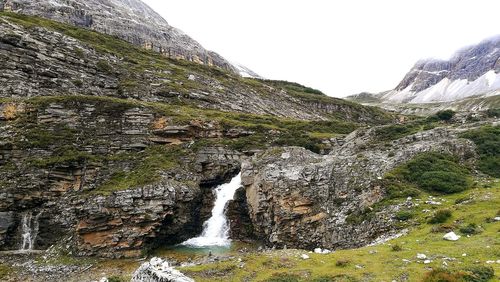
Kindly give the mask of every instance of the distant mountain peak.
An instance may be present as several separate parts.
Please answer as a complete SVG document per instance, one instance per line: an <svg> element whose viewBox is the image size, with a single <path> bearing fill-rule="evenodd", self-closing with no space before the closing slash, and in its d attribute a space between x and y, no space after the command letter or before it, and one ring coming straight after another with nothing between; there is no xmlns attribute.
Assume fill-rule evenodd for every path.
<svg viewBox="0 0 500 282"><path fill-rule="evenodd" d="M454 54L449 60L427 59L418 61L394 90L388 92L381 97L383 101L387 102L404 103L422 103L452 101L486 93L500 89L500 36L496 36L485 40L478 44L461 49Z"/></svg>

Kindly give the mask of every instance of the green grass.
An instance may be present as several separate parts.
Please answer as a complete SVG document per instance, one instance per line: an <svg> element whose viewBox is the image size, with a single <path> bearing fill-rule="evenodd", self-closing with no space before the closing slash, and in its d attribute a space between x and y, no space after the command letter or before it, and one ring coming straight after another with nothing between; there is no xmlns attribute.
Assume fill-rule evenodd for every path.
<svg viewBox="0 0 500 282"><path fill-rule="evenodd" d="M429 130L437 126L438 123L432 120L422 119L417 119L404 124L394 124L380 127L375 130L375 140L378 142L385 142L394 140L426 130Z"/></svg>
<svg viewBox="0 0 500 282"><path fill-rule="evenodd" d="M407 235L380 245L350 250L340 250L330 254L307 254L312 258L308 260L301 259L300 255L308 252L292 250L280 250L257 254L237 255L244 261L244 266L240 268L236 258L227 261L199 266L187 267L179 269L199 281L243 281L247 279L251 281L267 281L281 276L286 278L288 276L296 281L311 281L325 277L332 277L338 275L344 275L362 281L388 281L397 280L401 277L407 277L408 281L422 281L429 268L437 269L442 267L444 261L448 264L447 268L454 272L463 272L473 267L486 266L492 267L498 277L500 270L500 264L485 264L490 260L496 260L500 258L500 224L489 220L497 214L500 203L500 181L496 179L493 185L480 185L476 188L451 195L444 195L441 208L453 210L453 221L461 222L465 225L473 223L484 228L483 232L470 237L465 236L457 229L453 230L462 236L458 241L453 242L442 240L443 232L432 232L432 226L426 223L430 215L424 210L434 210L436 206L423 203L429 194L424 193L418 200L419 206L414 212L414 217L407 223L410 230ZM431 260L431 264L424 264L415 258L418 253L426 254ZM226 269L221 276L215 277L207 275L217 269ZM454 204L460 198L469 198L473 200L466 203ZM336 266L339 260L350 260L347 266ZM400 246L401 250L393 251L394 244ZM455 258L455 260L445 260L445 258ZM403 259L412 261L407 264ZM342 281L357 281L355 280L338 280ZM485 189L484 186L493 186Z"/></svg>
<svg viewBox="0 0 500 282"><path fill-rule="evenodd" d="M389 196L396 195L400 191L409 191L413 194L415 188L434 193L446 194L459 192L464 190L471 186L471 178L469 170L465 167L459 164L457 158L453 156L434 152L420 154L405 164L386 174L385 178L388 189ZM411 196L406 192L400 196Z"/></svg>
<svg viewBox="0 0 500 282"><path fill-rule="evenodd" d="M187 153L180 148L175 146L169 147L158 145L149 147L144 151L131 156L130 157L134 159L135 166L128 171L122 171L116 172L104 183L96 189L91 191L92 194L97 194L108 195L115 191L125 190L157 182L160 178L160 172L172 169L176 167L180 167L181 158Z"/></svg>
<svg viewBox="0 0 500 282"><path fill-rule="evenodd" d="M479 170L493 177L500 177L500 127L498 126L495 127L491 126L486 126L476 130L468 131L460 136L471 140L475 143L477 147L477 151L480 157L478 165Z"/></svg>

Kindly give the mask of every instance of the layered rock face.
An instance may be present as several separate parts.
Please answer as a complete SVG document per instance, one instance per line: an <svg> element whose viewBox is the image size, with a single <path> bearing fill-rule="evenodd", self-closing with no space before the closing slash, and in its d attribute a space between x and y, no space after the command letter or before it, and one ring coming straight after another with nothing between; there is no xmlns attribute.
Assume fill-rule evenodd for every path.
<svg viewBox="0 0 500 282"><path fill-rule="evenodd" d="M270 149L242 163L242 176L255 235L270 245L312 249L318 247L331 249L360 247L369 243L379 236L394 230L394 213L401 207L397 206L389 206L369 217L354 221L349 219L361 215L384 198L385 189L379 180L390 170L423 152L434 151L450 153L459 156L462 161L469 162L474 160L474 145L469 141L457 137L458 130L440 128L412 135L392 142L391 148L373 143L374 130L357 130L347 137L344 144L333 149L330 155L320 156L304 149L295 147Z"/></svg>
<svg viewBox="0 0 500 282"><path fill-rule="evenodd" d="M32 231L35 249L45 249L55 244L65 244L74 255L96 255L110 257L139 256L141 251L157 244L177 243L196 235L201 231L203 221L210 215L212 187L231 178L239 169L241 160L244 156L240 153L216 147L201 148L195 151L182 151L182 144L188 144L196 137L224 136L225 131L219 128L202 129L202 125L179 126L166 123L167 117L144 107L128 106L96 100L82 98L69 101L54 100L38 104L14 103L0 103L0 248L4 250L16 250L21 248L23 239L23 217L27 214L33 215ZM144 174L150 178L141 180ZM238 134L232 129L231 136Z"/></svg>
<svg viewBox="0 0 500 282"><path fill-rule="evenodd" d="M383 102L408 103L423 103L449 101L453 101L472 96L488 93L491 95L499 95L495 91L500 89L500 35L499 36L486 40L477 45L463 49L455 54L449 61L439 60L427 60L419 61L410 71L393 91L380 95Z"/></svg>
<svg viewBox="0 0 500 282"><path fill-rule="evenodd" d="M89 1L45 0L41 1L21 0L1 0L0 5L0 10L38 16L90 29L118 37L136 45L159 52L171 58L183 59L207 65L214 65L230 71L236 72L236 68L215 52L207 51L197 42L178 29L171 26L164 19L148 6L139 0L93 0Z"/></svg>
<svg viewBox="0 0 500 282"><path fill-rule="evenodd" d="M323 95L305 99L300 96L294 96L280 88L270 86L257 81L249 81L217 70L171 60L144 52L114 38L96 34L85 30L76 30L72 27L61 25L56 32L49 28L43 28L27 19L15 19L4 15L0 17L0 85L0 97L11 97L22 98L38 96L77 95L111 96L121 98L131 98L146 101L192 105L207 109L269 115L310 120L324 120L334 117L356 122L382 122L388 119L380 110L357 105ZM37 5L46 1L28 1L27 5Z"/></svg>

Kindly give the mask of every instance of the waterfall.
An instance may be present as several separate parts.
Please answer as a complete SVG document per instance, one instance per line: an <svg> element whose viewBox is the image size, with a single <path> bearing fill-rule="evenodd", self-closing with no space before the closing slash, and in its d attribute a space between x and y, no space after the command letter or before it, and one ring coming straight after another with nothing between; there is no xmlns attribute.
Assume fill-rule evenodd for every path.
<svg viewBox="0 0 500 282"><path fill-rule="evenodd" d="M34 217L32 211L24 213L22 218L21 225L21 234L22 244L20 250L25 251L33 250L35 243L36 238L38 234L39 228L39 224L38 220L41 214L40 213Z"/></svg>
<svg viewBox="0 0 500 282"><path fill-rule="evenodd" d="M228 201L232 200L237 189L241 187L241 172L228 183L220 185L215 189L216 198L211 217L203 224L203 233L198 237L192 238L182 243L182 245L194 247L221 246L226 247L230 246L229 231L230 228L224 213L225 208Z"/></svg>

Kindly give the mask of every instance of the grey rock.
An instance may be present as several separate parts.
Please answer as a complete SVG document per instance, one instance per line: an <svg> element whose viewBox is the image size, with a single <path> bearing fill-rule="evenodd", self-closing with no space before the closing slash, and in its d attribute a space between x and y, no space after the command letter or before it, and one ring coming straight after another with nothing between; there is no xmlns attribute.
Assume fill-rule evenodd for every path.
<svg viewBox="0 0 500 282"><path fill-rule="evenodd" d="M0 5L0 11L4 10L19 13L38 16L90 29L118 37L139 46L159 52L171 58L179 58L207 65L214 65L237 73L237 70L231 64L215 52L205 50L200 44L178 29L171 26L161 16L140 0L92 0L88 1L64 0L44 0L40 1L24 0L1 0ZM56 77L56 73L48 71L47 76Z"/></svg>

